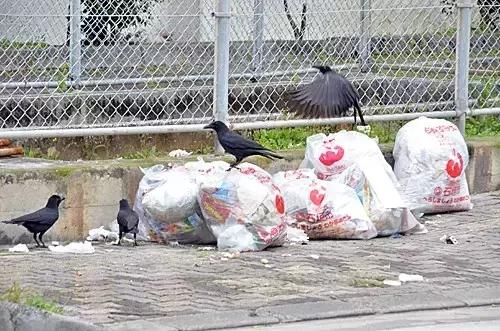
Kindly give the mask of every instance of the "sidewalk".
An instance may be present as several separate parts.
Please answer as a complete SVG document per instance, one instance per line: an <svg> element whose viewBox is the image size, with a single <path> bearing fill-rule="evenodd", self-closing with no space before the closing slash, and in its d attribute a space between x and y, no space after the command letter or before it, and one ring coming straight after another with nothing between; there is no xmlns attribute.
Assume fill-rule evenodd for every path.
<svg viewBox="0 0 500 331"><path fill-rule="evenodd" d="M66 314L97 324L121 323L131 321L127 324L115 324L114 330L123 330L142 325L146 329L151 330L160 325L175 329L200 330L251 325L389 312L500 304L500 191L473 196L474 210L425 218L428 234L394 238L379 238L366 241L314 241L306 245L275 248L263 252L245 253L235 258L228 258L215 251L202 251L194 247L173 247L145 244L135 248L128 245L123 246L95 245L97 253L89 255L57 255L41 249L33 250L28 254L11 254L2 248L0 255L3 270L0 274L0 288L2 292L16 280L20 284L64 304ZM424 276L424 282L403 283L400 287L379 287L381 279L397 279L400 273L417 274ZM444 234L453 235L459 241L457 245L445 244L438 240Z"/></svg>

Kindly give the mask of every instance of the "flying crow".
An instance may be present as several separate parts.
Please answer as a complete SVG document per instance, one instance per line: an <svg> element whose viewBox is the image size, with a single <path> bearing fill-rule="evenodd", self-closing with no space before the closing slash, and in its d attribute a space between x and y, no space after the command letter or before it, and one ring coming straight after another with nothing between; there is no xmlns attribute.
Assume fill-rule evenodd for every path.
<svg viewBox="0 0 500 331"><path fill-rule="evenodd" d="M345 116L350 107L354 107L354 121L356 125L356 112L359 114L361 125L366 126L359 104L359 94L350 82L344 77L328 66L312 66L320 71L321 75L309 84L299 86L294 90L288 92L288 105L290 111L304 118L323 118L340 117Z"/></svg>
<svg viewBox="0 0 500 331"><path fill-rule="evenodd" d="M119 239L117 245L121 245L121 240L124 233L134 233L134 246L137 246L136 237L138 231L138 227L139 219L138 215L135 211L131 209L127 200L123 199L119 201L119 211L117 216L117 220L119 227Z"/></svg>
<svg viewBox="0 0 500 331"><path fill-rule="evenodd" d="M49 198L45 207L32 213L13 219L9 221L4 221L4 223L11 224L15 224L24 226L29 232L33 233L33 237L38 247L40 246L36 236L39 234L39 239L42 244L42 247L46 247L42 239L42 237L46 231L48 231L54 223L58 220L59 216L58 208L60 204L65 198L63 198L58 195L53 195Z"/></svg>
<svg viewBox="0 0 500 331"><path fill-rule="evenodd" d="M235 161L228 170L235 167L245 158L254 155L259 155L271 159L275 158L279 159L283 159L283 157L253 141L245 138L229 129L222 121L215 121L204 127L204 129L213 129L217 134L218 139L221 145L227 153L233 155L236 159Z"/></svg>

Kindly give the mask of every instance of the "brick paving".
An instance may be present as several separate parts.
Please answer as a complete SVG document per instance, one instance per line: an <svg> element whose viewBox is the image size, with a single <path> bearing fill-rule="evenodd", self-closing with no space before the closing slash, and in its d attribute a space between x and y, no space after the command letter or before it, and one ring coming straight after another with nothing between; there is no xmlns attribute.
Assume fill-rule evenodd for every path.
<svg viewBox="0 0 500 331"><path fill-rule="evenodd" d="M192 246L171 247L144 243L135 248L128 245L119 247L96 243L96 253L88 255L55 254L42 249L33 250L28 254L9 254L4 246L0 252L0 262L3 267L0 277L0 288L2 292L15 281L24 287L60 302L65 308L66 314L79 317L90 322L100 324L131 320L205 312L257 308L282 304L311 302L383 295L407 295L413 293L441 293L448 290L473 288L486 288L500 285L500 191L473 196L474 209L468 212L439 215L423 218L430 233L396 238L378 238L366 241L314 241L306 245L274 248L263 252L245 253L236 258L227 259L217 251L202 251ZM424 282L407 283L399 287L357 287L366 283L361 279L397 279L399 273L420 274L425 278ZM444 234L454 235L458 241L457 245L444 244L438 239ZM264 264L260 259L267 259L270 263ZM313 254L319 255L319 259L312 258Z"/></svg>

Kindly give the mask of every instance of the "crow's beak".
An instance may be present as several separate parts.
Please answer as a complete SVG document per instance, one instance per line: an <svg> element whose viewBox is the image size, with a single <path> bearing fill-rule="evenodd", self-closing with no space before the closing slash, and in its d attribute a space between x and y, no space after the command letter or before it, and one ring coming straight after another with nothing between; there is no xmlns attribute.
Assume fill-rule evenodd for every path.
<svg viewBox="0 0 500 331"><path fill-rule="evenodd" d="M65 200L65 198L63 196L61 199L61 202Z"/></svg>
<svg viewBox="0 0 500 331"><path fill-rule="evenodd" d="M203 127L203 129L214 129L212 122L211 124L209 124Z"/></svg>

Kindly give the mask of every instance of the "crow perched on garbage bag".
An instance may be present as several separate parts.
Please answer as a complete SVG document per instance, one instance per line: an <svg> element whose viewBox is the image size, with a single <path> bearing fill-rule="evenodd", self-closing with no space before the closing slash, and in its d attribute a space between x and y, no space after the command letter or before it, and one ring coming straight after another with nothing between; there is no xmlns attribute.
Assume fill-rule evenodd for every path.
<svg viewBox="0 0 500 331"><path fill-rule="evenodd" d="M33 233L33 237L38 247L40 247L40 244L37 239L37 234L39 234L39 239L42 244L42 247L46 247L42 239L42 237L46 231L48 231L52 226L59 218L59 212L58 208L60 204L65 198L61 197L58 195L53 195L49 198L45 207L34 212L8 221L4 221L4 223L11 224L15 224L24 226L29 232Z"/></svg>
<svg viewBox="0 0 500 331"><path fill-rule="evenodd" d="M245 158L254 155L259 155L271 159L283 159L283 157L253 141L245 138L229 129L222 121L215 121L204 127L204 129L214 129L220 143L226 152L232 155L236 158L235 162L231 164L229 170L237 166Z"/></svg>
<svg viewBox="0 0 500 331"><path fill-rule="evenodd" d="M340 117L345 116L350 107L354 107L354 122L356 125L356 112L359 114L361 125L366 126L359 104L359 94L350 82L344 77L328 66L312 66L320 71L321 75L312 82L308 84L299 86L295 90L287 92L287 99L290 112L295 113L304 118L321 118Z"/></svg>
<svg viewBox="0 0 500 331"><path fill-rule="evenodd" d="M138 232L138 228L139 218L137 213L133 210L130 207L127 199L123 199L119 201L120 208L119 206L119 211L117 215L117 220L119 227L119 239L117 245L121 245L121 240L124 233L134 233L134 246L137 246L136 236Z"/></svg>

